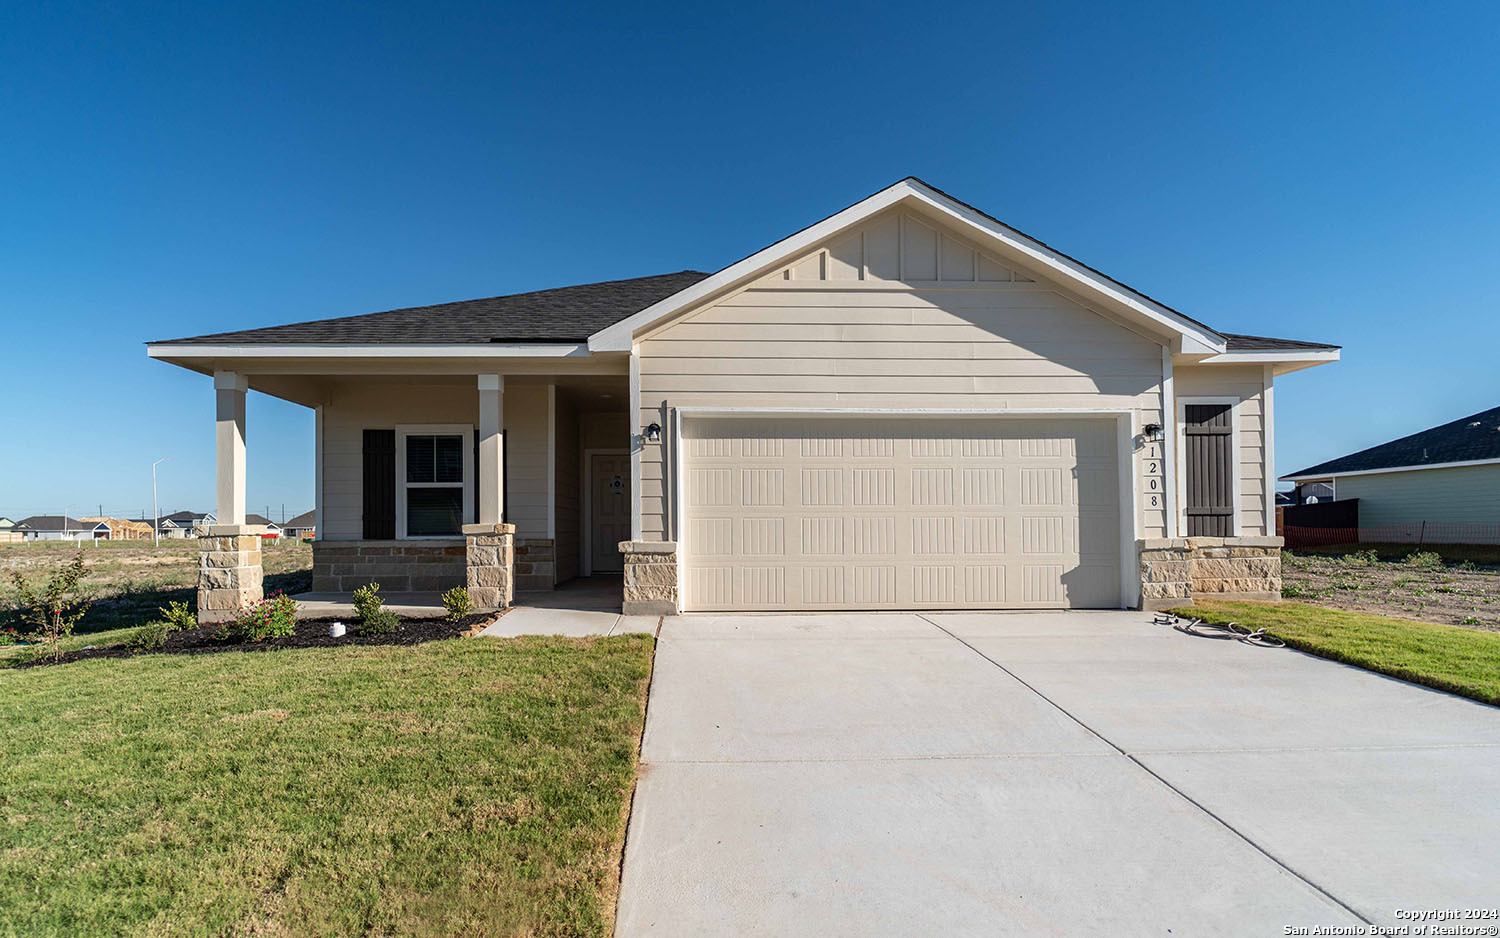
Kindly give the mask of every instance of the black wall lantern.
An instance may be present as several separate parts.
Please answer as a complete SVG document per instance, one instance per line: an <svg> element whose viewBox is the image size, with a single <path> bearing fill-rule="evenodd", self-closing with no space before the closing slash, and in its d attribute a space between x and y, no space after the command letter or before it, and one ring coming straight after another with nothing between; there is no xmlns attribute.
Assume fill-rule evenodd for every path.
<svg viewBox="0 0 1500 938"><path fill-rule="evenodd" d="M1146 441L1151 442L1161 442L1163 437L1163 428L1161 424L1157 423L1148 423L1143 428L1143 436Z"/></svg>
<svg viewBox="0 0 1500 938"><path fill-rule="evenodd" d="M661 426L654 422L644 428L643 435L645 440L649 442L659 442L661 438Z"/></svg>

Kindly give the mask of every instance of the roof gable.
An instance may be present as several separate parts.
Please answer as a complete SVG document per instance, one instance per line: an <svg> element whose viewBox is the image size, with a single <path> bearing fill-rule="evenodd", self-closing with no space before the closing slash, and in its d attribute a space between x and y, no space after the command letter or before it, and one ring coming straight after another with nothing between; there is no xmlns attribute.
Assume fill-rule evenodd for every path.
<svg viewBox="0 0 1500 938"><path fill-rule="evenodd" d="M1496 407L1435 427L1309 467L1281 478L1295 479L1401 468L1423 468L1453 464L1500 460L1500 407Z"/></svg>
<svg viewBox="0 0 1500 938"><path fill-rule="evenodd" d="M909 177L722 270L589 337L590 351L617 351L630 349L638 333L700 304L710 302L796 260L821 243L844 244L853 231L888 209L900 206L907 213L932 217L934 229L953 227L976 246L976 257L983 254L1002 266L1045 274L1105 310L1178 336L1205 352L1225 352L1226 338L1210 328L959 201L913 177ZM941 239L934 256L934 272L942 276Z"/></svg>

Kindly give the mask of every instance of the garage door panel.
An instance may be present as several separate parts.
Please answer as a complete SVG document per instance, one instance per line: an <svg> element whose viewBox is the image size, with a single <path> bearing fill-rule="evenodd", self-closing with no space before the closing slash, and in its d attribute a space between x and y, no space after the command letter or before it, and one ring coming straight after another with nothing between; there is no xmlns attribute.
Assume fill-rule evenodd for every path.
<svg viewBox="0 0 1500 938"><path fill-rule="evenodd" d="M1119 602L1119 515L1114 421L1023 419L876 419L834 418L689 419L684 426L684 589L688 609L963 608L1117 606Z"/></svg>

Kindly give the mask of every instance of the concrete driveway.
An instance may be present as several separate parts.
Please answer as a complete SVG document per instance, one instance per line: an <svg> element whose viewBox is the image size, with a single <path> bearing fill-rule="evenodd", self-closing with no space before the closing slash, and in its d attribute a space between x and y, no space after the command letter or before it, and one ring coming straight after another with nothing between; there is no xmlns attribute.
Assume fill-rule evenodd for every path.
<svg viewBox="0 0 1500 938"><path fill-rule="evenodd" d="M1045 614L697 616L668 619L661 632L643 747L643 771L630 818L617 935L1281 935L1288 926L1397 924L1397 909L1492 908L1500 904L1500 710L1309 656L1181 635L1138 612Z"/></svg>

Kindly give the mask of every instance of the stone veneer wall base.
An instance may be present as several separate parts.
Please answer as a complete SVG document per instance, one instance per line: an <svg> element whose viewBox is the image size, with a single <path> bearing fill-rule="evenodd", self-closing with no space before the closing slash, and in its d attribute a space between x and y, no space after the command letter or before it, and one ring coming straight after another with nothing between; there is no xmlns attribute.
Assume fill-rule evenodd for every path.
<svg viewBox="0 0 1500 938"><path fill-rule="evenodd" d="M678 611L677 562L675 541L621 541L618 546L624 561L622 611L624 615L675 615Z"/></svg>
<svg viewBox="0 0 1500 938"><path fill-rule="evenodd" d="M199 570L197 586L197 617L200 624L217 623L235 618L239 611L264 599L261 535L266 529L260 525L212 525L199 538Z"/></svg>
<svg viewBox="0 0 1500 938"><path fill-rule="evenodd" d="M474 524L462 526L466 542L466 585L476 612L490 612L508 608L514 600L515 584L515 524Z"/></svg>
<svg viewBox="0 0 1500 938"><path fill-rule="evenodd" d="M1231 537L1151 538L1138 541L1142 590L1141 608L1150 611L1192 604L1195 598L1276 601L1281 599L1281 549L1284 540L1279 537Z"/></svg>
<svg viewBox="0 0 1500 938"><path fill-rule="evenodd" d="M515 543L515 561L514 566L515 586L516 590L552 590L556 585L555 540L545 538L516 538Z"/></svg>
<svg viewBox="0 0 1500 938"><path fill-rule="evenodd" d="M371 583L378 583L385 593L416 591L441 592L466 583L466 546L462 541L440 540L398 540L313 541L313 592L349 592Z"/></svg>

